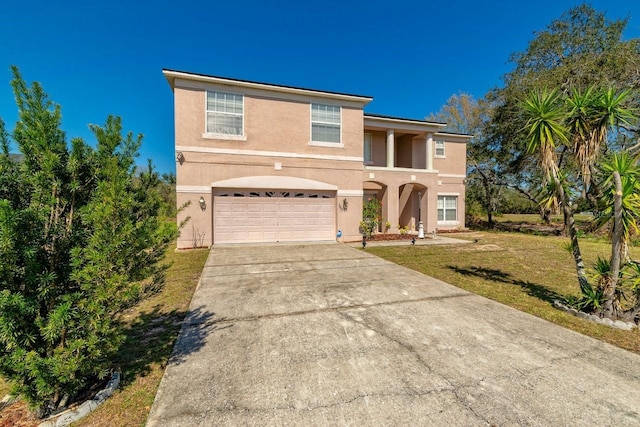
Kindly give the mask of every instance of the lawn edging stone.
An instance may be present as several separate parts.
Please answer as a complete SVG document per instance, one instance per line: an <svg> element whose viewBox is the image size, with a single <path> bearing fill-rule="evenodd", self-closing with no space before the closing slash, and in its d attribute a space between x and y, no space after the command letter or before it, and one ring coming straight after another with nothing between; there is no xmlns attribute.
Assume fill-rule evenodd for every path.
<svg viewBox="0 0 640 427"><path fill-rule="evenodd" d="M615 328L630 331L638 326L634 323L630 322L626 322L618 320L613 320L606 318L601 318L595 315L590 314L579 311L573 308L566 305L559 300L554 300L552 305L556 308L566 312L580 318L591 321L595 323Z"/></svg>
<svg viewBox="0 0 640 427"><path fill-rule="evenodd" d="M120 372L115 371L104 389L100 390L93 398L86 401L79 405L79 406L54 415L42 423L40 423L38 427L61 427L66 426L84 417L101 405L105 400L113 394L118 387L120 382L121 376Z"/></svg>

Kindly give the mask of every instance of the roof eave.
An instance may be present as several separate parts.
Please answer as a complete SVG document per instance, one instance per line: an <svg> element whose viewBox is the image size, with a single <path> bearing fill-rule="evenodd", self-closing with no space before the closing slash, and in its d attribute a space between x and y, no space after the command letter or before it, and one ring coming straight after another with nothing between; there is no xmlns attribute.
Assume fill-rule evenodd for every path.
<svg viewBox="0 0 640 427"><path fill-rule="evenodd" d="M364 116L365 120L375 121L379 122L390 123L406 123L422 125L434 126L440 128L444 128L448 125L446 123L432 122L416 119L403 118L397 117L369 114L365 113Z"/></svg>
<svg viewBox="0 0 640 427"><path fill-rule="evenodd" d="M242 80L216 76L206 75L167 69L163 69L163 73L172 88L175 89L175 80L176 78L201 82L236 86L250 88L260 90L264 90L310 96L317 96L345 101L356 102L365 105L372 101L372 97L366 96L325 91L266 83Z"/></svg>

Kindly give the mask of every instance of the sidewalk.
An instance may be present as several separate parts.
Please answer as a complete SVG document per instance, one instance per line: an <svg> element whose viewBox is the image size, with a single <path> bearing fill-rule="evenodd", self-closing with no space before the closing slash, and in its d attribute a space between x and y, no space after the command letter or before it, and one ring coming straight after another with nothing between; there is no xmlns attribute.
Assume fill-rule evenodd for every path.
<svg viewBox="0 0 640 427"><path fill-rule="evenodd" d="M447 245L464 244L473 243L470 241L437 235L435 239L430 236L423 239L418 239L416 236L415 246L432 245ZM394 246L411 246L412 242L411 239L402 239L404 240L373 241L367 240L367 247ZM362 241L358 242L350 242L346 244L352 247L362 247Z"/></svg>

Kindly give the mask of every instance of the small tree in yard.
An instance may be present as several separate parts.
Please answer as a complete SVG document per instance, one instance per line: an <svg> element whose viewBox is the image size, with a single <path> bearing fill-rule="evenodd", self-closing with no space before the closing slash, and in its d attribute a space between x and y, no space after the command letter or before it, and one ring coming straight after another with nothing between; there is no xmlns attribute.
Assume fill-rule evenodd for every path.
<svg viewBox="0 0 640 427"><path fill-rule="evenodd" d="M629 97L629 92L623 91L617 92L613 89L599 90L589 86L583 90L575 90L569 95L562 95L556 91L542 91L530 93L520 106L527 120L525 128L528 139L528 152L538 154L540 168L547 183L562 209L565 225L569 235L580 288L583 298L576 305L607 318L635 320L640 313L640 293L638 289L640 267L629 259L628 248L631 232L638 232L637 219L640 215L639 181L640 171L638 160L628 149L613 153L608 143L609 133L623 132L623 126L630 127L638 121L635 111L624 106ZM590 282L579 245L579 237L574 218L575 200L571 197L572 193L592 196L599 211L594 223L597 229L607 225L611 231L611 255L609 261L599 259L595 266L596 279L594 284ZM573 167L558 161L559 155L571 157ZM631 298L623 305L625 284Z"/></svg>
<svg viewBox="0 0 640 427"><path fill-rule="evenodd" d="M69 145L62 130L60 108L51 102L38 83L28 86L14 66L12 86L20 115L11 138L23 155L19 162L9 156L9 136L0 120L0 375L10 381L16 394L20 394L42 416L52 411L96 380L106 375L111 367L109 359L122 341L123 337L119 315L147 292L162 283L164 269L158 263L168 245L176 235L176 225L157 217L163 203L156 189L158 175L152 169L135 175L135 162L142 136L123 135L120 118L109 117L104 126L90 125L97 141L94 148L80 139L72 139Z"/></svg>
<svg viewBox="0 0 640 427"><path fill-rule="evenodd" d="M363 201L363 219L360 224L361 231L364 237L370 238L377 229L381 219L380 216L381 214L382 202L374 197L368 197L367 200Z"/></svg>

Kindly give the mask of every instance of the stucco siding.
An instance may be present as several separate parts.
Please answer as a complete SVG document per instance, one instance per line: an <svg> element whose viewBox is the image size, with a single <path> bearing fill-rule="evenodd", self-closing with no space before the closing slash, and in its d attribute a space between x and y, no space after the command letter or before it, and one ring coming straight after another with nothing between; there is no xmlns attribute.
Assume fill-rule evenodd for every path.
<svg viewBox="0 0 640 427"><path fill-rule="evenodd" d="M290 190L300 185L322 188L330 193L331 202L322 203L326 212L327 204L334 204L335 232L342 231L340 241L361 240L359 225L362 218L363 189L377 186L384 208L383 217L393 222L389 232L397 232L399 227L409 226L413 230L421 220L427 232L439 229L464 227L464 179L466 175L466 146L469 136L439 133L444 125L416 120L364 115L363 108L372 98L286 87L179 72L165 71L174 92L177 205L183 208L178 215L179 223L189 218L178 239L178 248L214 245L214 231L216 197L245 197L240 194L230 196L215 192L222 181L248 185L252 188ZM207 132L207 91L215 91L242 95L242 134L224 135ZM340 106L340 142L313 142L311 112L313 103ZM437 222L437 203L439 194L457 195L458 199L458 221L444 225ZM441 158L427 152L428 138L446 141L445 157ZM372 134L372 164L364 165L364 132ZM394 166L387 168L387 140L393 140ZM239 199L226 205L261 204L256 199L246 203ZM266 191L259 196L249 192L246 197L272 197ZM265 202L263 206L280 205L279 201ZM234 227L246 221L235 218ZM233 97L233 107L237 108L238 97ZM289 197L289 192L281 192L279 197ZM431 160L433 169L425 170ZM306 205L300 200L292 204ZM289 183L295 187L282 188ZM218 226L229 222L219 221Z"/></svg>

